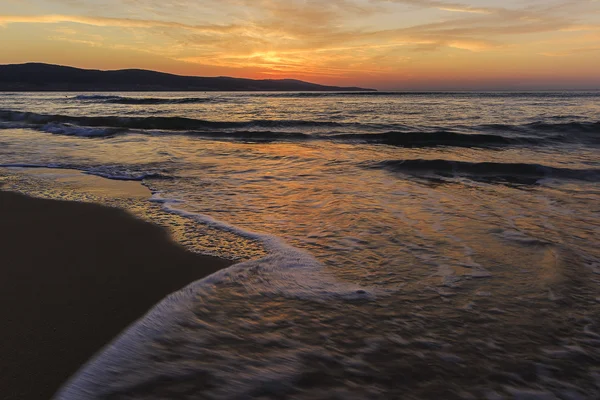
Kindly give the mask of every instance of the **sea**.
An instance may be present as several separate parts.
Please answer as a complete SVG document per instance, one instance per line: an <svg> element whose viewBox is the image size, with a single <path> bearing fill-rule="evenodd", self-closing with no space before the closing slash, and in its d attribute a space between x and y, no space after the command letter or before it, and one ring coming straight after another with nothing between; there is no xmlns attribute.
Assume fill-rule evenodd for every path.
<svg viewBox="0 0 600 400"><path fill-rule="evenodd" d="M175 239L191 251L235 260L235 264L166 298L83 367L58 393L58 399L391 399L600 399L600 91L560 92L379 92L17 93L0 93L0 163L5 187L35 196L101 202L128 210L169 229ZM81 192L59 180L26 172L34 168L68 169L113 180L137 180L153 193L149 199L119 200Z"/></svg>

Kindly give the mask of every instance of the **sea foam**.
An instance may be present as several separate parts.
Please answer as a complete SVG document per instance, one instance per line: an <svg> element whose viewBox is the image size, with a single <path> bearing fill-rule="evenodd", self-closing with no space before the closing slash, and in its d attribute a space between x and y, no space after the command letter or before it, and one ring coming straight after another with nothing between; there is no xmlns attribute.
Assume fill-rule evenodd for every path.
<svg viewBox="0 0 600 400"><path fill-rule="evenodd" d="M155 193L150 201L160 204L169 212L194 219L199 223L224 231L230 232L250 240L260 241L270 254L260 259L237 264L206 277L167 297L129 328L82 368L56 395L57 400L96 399L99 382L113 379L109 376L131 360L139 360L148 356L145 344L158 338L167 336L171 330L183 326L191 320L198 318L190 307L200 299L210 299L217 287L229 284L243 285L246 295L263 297L282 296L293 299L323 303L335 298L347 301L371 301L379 294L377 289L362 287L338 280L324 270L324 266L309 253L289 245L282 239L273 235L251 231L215 219L209 216L186 211L181 208L182 201L162 197L159 193ZM251 386L258 379L285 382L288 375L269 378L269 373L262 368L254 372L249 372L247 385ZM124 378L120 386L137 385L138 381L143 382L145 377L135 375L130 382ZM174 371L173 379L181 379L186 373L179 368ZM279 368L288 369L290 360L286 359ZM201 330L195 332L197 341L202 334Z"/></svg>

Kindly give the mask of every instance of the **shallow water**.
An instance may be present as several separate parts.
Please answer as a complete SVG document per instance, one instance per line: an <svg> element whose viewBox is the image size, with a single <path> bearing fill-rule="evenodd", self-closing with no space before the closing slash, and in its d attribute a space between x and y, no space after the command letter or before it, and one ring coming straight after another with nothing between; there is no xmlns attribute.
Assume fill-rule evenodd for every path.
<svg viewBox="0 0 600 400"><path fill-rule="evenodd" d="M0 94L0 164L7 166L47 166L77 169L108 178L139 180L153 192L145 217L171 227L176 238L193 250L246 261L167 299L81 372L60 395L65 398L105 397L126 398L264 397L325 398L499 398L531 395L535 398L597 398L600 394L600 314L600 92L541 93L300 94L292 93ZM36 194L41 186L58 187L50 180L42 182L13 169L12 188Z"/></svg>

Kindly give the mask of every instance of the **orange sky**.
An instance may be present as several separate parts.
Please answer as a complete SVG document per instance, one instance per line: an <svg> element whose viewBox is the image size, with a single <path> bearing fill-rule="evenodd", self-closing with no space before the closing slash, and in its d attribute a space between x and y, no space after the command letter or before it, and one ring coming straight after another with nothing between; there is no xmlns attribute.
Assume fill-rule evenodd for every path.
<svg viewBox="0 0 600 400"><path fill-rule="evenodd" d="M14 63L34 61L101 69L142 68L189 75L224 75L255 78L295 78L326 84L357 85L386 89L589 89L600 89L600 0L466 0L461 2L430 0L106 0L1 0L0 8L0 63Z"/></svg>

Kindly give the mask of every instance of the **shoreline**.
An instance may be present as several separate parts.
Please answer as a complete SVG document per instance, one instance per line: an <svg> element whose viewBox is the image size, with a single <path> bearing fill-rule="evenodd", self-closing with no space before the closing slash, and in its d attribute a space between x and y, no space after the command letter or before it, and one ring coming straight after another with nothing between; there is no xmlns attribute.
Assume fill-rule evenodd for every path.
<svg viewBox="0 0 600 400"><path fill-rule="evenodd" d="M140 220L124 211L98 204L33 198L20 194L0 190L0 219L2 223L0 233L0 316L4 325L0 337L0 390L7 399L31 399L50 398L86 362L130 325L168 295L234 263L228 260L192 253L173 241L165 230L153 224Z"/></svg>

